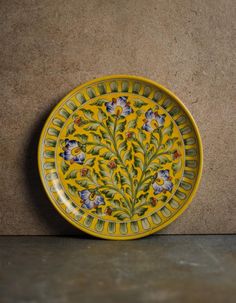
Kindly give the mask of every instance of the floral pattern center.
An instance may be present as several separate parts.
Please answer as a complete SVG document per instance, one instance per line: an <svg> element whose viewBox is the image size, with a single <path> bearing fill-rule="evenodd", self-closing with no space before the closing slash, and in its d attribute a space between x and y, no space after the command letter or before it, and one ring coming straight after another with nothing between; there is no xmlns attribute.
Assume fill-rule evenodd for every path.
<svg viewBox="0 0 236 303"><path fill-rule="evenodd" d="M61 143L59 155L61 159L61 169L70 194L79 199L81 207L92 213L122 221L137 218L144 215L148 210L163 204L170 196L179 180L176 176L179 176L182 166L181 158L182 154L182 142L173 133L174 126L172 122L158 105L153 106L140 99L131 99L127 96L118 96L110 99L100 99L93 101L89 107L81 108L73 115L73 122L68 125L65 139Z"/></svg>

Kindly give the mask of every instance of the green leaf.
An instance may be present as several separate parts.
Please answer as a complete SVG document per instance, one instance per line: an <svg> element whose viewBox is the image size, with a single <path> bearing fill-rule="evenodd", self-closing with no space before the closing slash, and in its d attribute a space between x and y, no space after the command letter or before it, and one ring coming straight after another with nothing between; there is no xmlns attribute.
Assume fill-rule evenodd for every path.
<svg viewBox="0 0 236 303"><path fill-rule="evenodd" d="M173 122L171 121L170 125L163 130L163 138L164 136L165 135L171 136L173 132Z"/></svg>
<svg viewBox="0 0 236 303"><path fill-rule="evenodd" d="M123 140L123 135L122 134L118 134L117 136L116 134L116 140L118 141L119 140Z"/></svg>
<svg viewBox="0 0 236 303"><path fill-rule="evenodd" d="M126 150L127 148L127 143L128 142L124 141L119 145L118 150L120 154L122 150Z"/></svg>
<svg viewBox="0 0 236 303"><path fill-rule="evenodd" d="M127 150L124 155L124 156L123 160L126 161L127 160L131 160L132 158L132 154L131 150Z"/></svg>
<svg viewBox="0 0 236 303"><path fill-rule="evenodd" d="M143 151L139 145L137 143L137 145L133 143L133 145L132 143L133 149L135 153L139 152L143 153Z"/></svg>
<svg viewBox="0 0 236 303"><path fill-rule="evenodd" d="M84 165L93 166L95 161L95 158L91 158L87 160L86 161L84 164Z"/></svg>
<svg viewBox="0 0 236 303"><path fill-rule="evenodd" d="M164 202L167 200L167 196L164 196L160 199Z"/></svg>
<svg viewBox="0 0 236 303"><path fill-rule="evenodd" d="M66 177L65 179L67 180L70 179L75 179L77 176L78 170L72 170Z"/></svg>
<svg viewBox="0 0 236 303"><path fill-rule="evenodd" d="M77 134L74 136L78 138L80 142L85 143L87 142L88 136L84 134L80 135L81 134Z"/></svg>
<svg viewBox="0 0 236 303"><path fill-rule="evenodd" d="M139 139L142 143L145 139L146 141L146 134L142 131L140 130L138 135L139 137Z"/></svg>
<svg viewBox="0 0 236 303"><path fill-rule="evenodd" d="M98 163L101 165L106 164L106 161L102 159L99 158Z"/></svg>
<svg viewBox="0 0 236 303"><path fill-rule="evenodd" d="M130 188L128 186L125 191L126 191L127 194L131 196L132 193L131 192Z"/></svg>
<svg viewBox="0 0 236 303"><path fill-rule="evenodd" d="M93 115L93 111L92 111L88 109L81 109L81 110L84 114L84 116L88 119L92 119Z"/></svg>
<svg viewBox="0 0 236 303"><path fill-rule="evenodd" d="M69 192L73 195L75 195L77 192L77 188L76 187L69 184L67 184Z"/></svg>
<svg viewBox="0 0 236 303"><path fill-rule="evenodd" d="M87 181L89 180L76 180L75 182L81 186L81 187L88 188L90 184L91 185L93 184L90 182Z"/></svg>
<svg viewBox="0 0 236 303"><path fill-rule="evenodd" d="M126 218L130 218L129 217L126 213L121 212L117 212L119 213L114 214L114 217L118 218L117 219L122 221L123 220Z"/></svg>
<svg viewBox="0 0 236 303"><path fill-rule="evenodd" d="M151 133L150 143L153 144L157 149L159 144L158 142L158 139L152 134Z"/></svg>
<svg viewBox="0 0 236 303"><path fill-rule="evenodd" d="M101 164L99 162L98 166L99 168L99 172L101 176L107 178L105 177L109 177L109 175Z"/></svg>
<svg viewBox="0 0 236 303"><path fill-rule="evenodd" d="M147 192L149 190L150 186L150 182L148 183L145 184L145 183L141 185L140 190L140 191Z"/></svg>
<svg viewBox="0 0 236 303"><path fill-rule="evenodd" d="M144 102L141 100L138 99L134 100L134 107L138 108L142 108L141 107L146 105L148 104Z"/></svg>
<svg viewBox="0 0 236 303"><path fill-rule="evenodd" d="M138 201L139 199L142 203L146 202L147 196L150 194L148 193L144 193L146 194L142 194L138 197Z"/></svg>
<svg viewBox="0 0 236 303"><path fill-rule="evenodd" d="M108 177L109 176L107 172L101 167L99 165L100 171L100 175L103 177Z"/></svg>
<svg viewBox="0 0 236 303"><path fill-rule="evenodd" d="M125 175L121 175L121 173L119 174L120 178L120 182L122 186L127 184L129 182L126 176Z"/></svg>
<svg viewBox="0 0 236 303"><path fill-rule="evenodd" d="M154 154L155 149L153 145L148 152L147 154L147 158L150 159L151 159L151 158Z"/></svg>
<svg viewBox="0 0 236 303"><path fill-rule="evenodd" d="M99 180L100 178L97 172L96 173L94 169L93 171L92 178L95 182L96 183L98 182L98 178Z"/></svg>
<svg viewBox="0 0 236 303"><path fill-rule="evenodd" d="M101 109L99 109L98 112L98 117L99 121L102 121L103 119L107 118L107 116L103 110Z"/></svg>
<svg viewBox="0 0 236 303"><path fill-rule="evenodd" d="M176 162L178 163L173 163L172 166L174 176L181 168L181 161Z"/></svg>
<svg viewBox="0 0 236 303"><path fill-rule="evenodd" d="M170 162L172 161L170 160L169 159L167 156L161 155L159 156L158 157L158 158L161 164L171 163Z"/></svg>
<svg viewBox="0 0 236 303"><path fill-rule="evenodd" d="M117 131L123 132L125 128L126 124L126 120L125 120L121 122L120 122L118 126L117 127Z"/></svg>
<svg viewBox="0 0 236 303"><path fill-rule="evenodd" d="M116 172L114 175L114 183L117 185L119 181L118 174Z"/></svg>
<svg viewBox="0 0 236 303"><path fill-rule="evenodd" d="M103 139L110 139L109 135L105 132L101 130L100 131L101 134Z"/></svg>
<svg viewBox="0 0 236 303"><path fill-rule="evenodd" d="M111 141L105 140L105 143L110 146L112 146L112 145Z"/></svg>
<svg viewBox="0 0 236 303"><path fill-rule="evenodd" d="M132 178L136 177L138 172L137 169L135 169L134 165L132 165L130 170L130 174Z"/></svg>
<svg viewBox="0 0 236 303"><path fill-rule="evenodd" d="M93 147L87 152L88 154L97 155L99 154L99 151L103 148L100 146L95 146Z"/></svg>
<svg viewBox="0 0 236 303"><path fill-rule="evenodd" d="M102 155L100 156L107 160L110 160L112 158L113 154L110 152L106 152Z"/></svg>
<svg viewBox="0 0 236 303"><path fill-rule="evenodd" d="M136 156L134 158L134 166L136 167L140 167L142 170L142 163L141 159Z"/></svg>
<svg viewBox="0 0 236 303"><path fill-rule="evenodd" d="M66 173L69 168L69 165L63 160L62 159L61 165L61 169L64 175Z"/></svg>
<svg viewBox="0 0 236 303"><path fill-rule="evenodd" d="M101 106L108 101L104 99L99 99L97 100L90 105L98 106Z"/></svg>
<svg viewBox="0 0 236 303"><path fill-rule="evenodd" d="M88 122L91 124L84 129L87 131L94 130L98 130L96 129L101 125L97 122Z"/></svg>
<svg viewBox="0 0 236 303"><path fill-rule="evenodd" d="M143 207L139 207L135 210L135 214L136 214L140 216L145 215L143 214L147 211L148 207L145 207L141 206Z"/></svg>
<svg viewBox="0 0 236 303"><path fill-rule="evenodd" d="M128 128L136 128L137 124L137 119L135 119L128 122Z"/></svg>
<svg viewBox="0 0 236 303"><path fill-rule="evenodd" d="M67 128L66 136L67 136L74 133L75 131L74 122L73 122L69 124Z"/></svg>
<svg viewBox="0 0 236 303"><path fill-rule="evenodd" d="M91 133L95 142L98 143L100 143L102 138L101 139L101 135L100 137L97 133Z"/></svg>
<svg viewBox="0 0 236 303"><path fill-rule="evenodd" d="M137 116L141 116L143 113L143 111L141 110L137 110L136 112Z"/></svg>
<svg viewBox="0 0 236 303"><path fill-rule="evenodd" d="M113 207L115 207L119 208L121 203L120 202L119 200L115 199L116 200L111 200L110 202Z"/></svg>
<svg viewBox="0 0 236 303"><path fill-rule="evenodd" d="M155 171L156 171L161 168L161 165L158 164L154 162L150 164L149 167L150 168L154 170Z"/></svg>
<svg viewBox="0 0 236 303"><path fill-rule="evenodd" d="M106 124L108 127L113 129L114 127L114 123L111 118L110 115L106 121Z"/></svg>
<svg viewBox="0 0 236 303"><path fill-rule="evenodd" d="M102 208L100 207L99 206L96 210L96 214L98 215L102 215Z"/></svg>
<svg viewBox="0 0 236 303"><path fill-rule="evenodd" d="M171 149L174 143L178 138L174 137L175 138L170 138L166 141L165 146L167 149L167 150Z"/></svg>
<svg viewBox="0 0 236 303"><path fill-rule="evenodd" d="M146 170L145 174L144 172L145 177L147 177L151 175L152 173L151 169L147 169L149 170Z"/></svg>
<svg viewBox="0 0 236 303"><path fill-rule="evenodd" d="M86 152L86 145L85 144L81 144L79 145L82 151L85 152Z"/></svg>
<svg viewBox="0 0 236 303"><path fill-rule="evenodd" d="M103 190L102 193L108 198L113 198L116 192L116 190L112 189L106 189L108 190Z"/></svg>

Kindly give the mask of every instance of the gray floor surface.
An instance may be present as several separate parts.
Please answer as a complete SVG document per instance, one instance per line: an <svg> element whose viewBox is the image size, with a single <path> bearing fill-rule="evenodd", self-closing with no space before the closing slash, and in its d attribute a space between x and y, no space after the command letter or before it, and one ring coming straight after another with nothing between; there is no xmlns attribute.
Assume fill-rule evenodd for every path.
<svg viewBox="0 0 236 303"><path fill-rule="evenodd" d="M96 239L88 237L10 237L4 236L0 238L0 293L1 303L36 302L64 303L69 302L133 302L137 303L144 302L235 302L236 290L236 236L162 236L154 235L140 240L126 241L109 241Z"/></svg>

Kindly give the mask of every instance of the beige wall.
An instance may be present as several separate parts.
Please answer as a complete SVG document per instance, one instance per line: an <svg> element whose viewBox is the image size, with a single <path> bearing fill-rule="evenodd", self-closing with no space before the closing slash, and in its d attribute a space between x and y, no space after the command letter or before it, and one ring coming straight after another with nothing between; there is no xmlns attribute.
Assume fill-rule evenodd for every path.
<svg viewBox="0 0 236 303"><path fill-rule="evenodd" d="M48 114L58 101L77 85L93 78L116 73L125 73L144 76L161 83L180 97L192 113L200 129L203 141L205 161L202 182L194 201L186 212L162 233L236 233L236 182L236 143L235 120L236 116L235 83L235 51L236 47L235 38L236 20L235 1L164 1L130 1L124 0L108 1L51 1L0 1L1 18L0 45L1 125L0 129L1 145L0 154L1 175L0 234L56 234L75 233L76 231L58 215L51 205L43 190L38 176L36 155L38 136Z"/></svg>

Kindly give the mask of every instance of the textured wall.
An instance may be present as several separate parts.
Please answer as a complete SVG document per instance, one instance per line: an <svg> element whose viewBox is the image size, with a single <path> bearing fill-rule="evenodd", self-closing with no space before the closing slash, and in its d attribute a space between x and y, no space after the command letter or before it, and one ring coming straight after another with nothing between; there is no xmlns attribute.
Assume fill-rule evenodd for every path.
<svg viewBox="0 0 236 303"><path fill-rule="evenodd" d="M45 195L38 177L36 153L39 134L47 116L58 101L76 86L88 80L105 75L117 73L126 73L148 77L164 85L180 97L192 113L200 129L203 141L205 158L203 178L197 194L189 209L175 222L163 231L163 233L229 233L236 232L236 208L235 204L236 188L236 164L235 160L236 144L235 122L236 114L235 89L235 47L236 13L234 0L210 1L129 1L125 0L113 1L0 1L0 21L1 25L0 38L0 71L1 103L0 136L2 145L0 151L1 179L0 234L65 234L78 232L57 214Z"/></svg>

